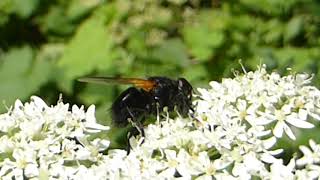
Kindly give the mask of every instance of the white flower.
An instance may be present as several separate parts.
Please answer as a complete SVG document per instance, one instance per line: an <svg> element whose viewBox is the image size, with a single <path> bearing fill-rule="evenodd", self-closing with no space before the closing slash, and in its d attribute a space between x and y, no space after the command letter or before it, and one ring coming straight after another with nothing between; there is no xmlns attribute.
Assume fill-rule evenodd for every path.
<svg viewBox="0 0 320 180"><path fill-rule="evenodd" d="M13 160L5 159L1 164L0 177L5 175L7 174L13 178L20 178L24 176L29 177L33 177L38 176L39 172L38 171L36 160L35 152L31 149L24 149L26 150L19 149L15 149L12 154Z"/></svg>
<svg viewBox="0 0 320 180"><path fill-rule="evenodd" d="M2 133L0 137L0 155L2 160L0 162L0 178L21 179L26 176L29 179L36 179L40 176L51 177L59 177L63 179L72 178L78 170L85 171L80 168L72 166L71 167L65 166L64 162L74 162L77 166L76 159L77 155L81 154L81 150L86 149L90 150L90 156L81 157L81 160L94 161L102 157L101 151L106 149L109 145L109 141L107 140L92 138L92 142L85 144L77 144L74 134L80 135L83 139L90 138L86 130L87 126L94 127L94 132L98 132L109 129L108 127L100 126L95 122L94 113L94 107L89 109L87 113L81 108L74 107L72 112L68 111L69 105L60 102L55 106L49 107L38 97L32 95L30 103L21 104L21 101L17 100L14 107L10 109L8 113L0 115L0 122L6 122L5 125L0 124L0 130Z"/></svg>
<svg viewBox="0 0 320 180"><path fill-rule="evenodd" d="M80 141L82 146L78 146L79 150L76 151L76 159L83 160L89 160L93 162L97 161L101 156L100 152L106 150L109 146L110 142L107 140L97 138L90 142L85 138L80 139L78 140Z"/></svg>
<svg viewBox="0 0 320 180"><path fill-rule="evenodd" d="M275 72L268 74L264 65L254 72L247 72L232 79L223 79L221 83L217 82L210 82L210 89L198 89L200 95L195 95L196 99L193 103L195 111L191 116L187 118L158 115L159 120L154 124L146 125L144 138L140 135L129 139L131 147L130 153L120 149L109 150L110 141L100 138L98 133L109 129L109 127L98 124L95 118L95 105L90 106L86 112L84 106L73 105L69 112L69 105L60 101L54 106L48 106L40 97L32 96L30 102L24 104L18 99L8 113L0 115L0 179L22 179L26 177L30 179L146 179L243 179L314 179L319 177L320 173L320 146L310 139L310 147L300 146L303 156L296 159L292 158L289 164L284 164L281 156L284 149L274 149L276 142L285 132L293 141L297 135L290 128L311 128L315 125L310 123L309 118L320 120L320 92L316 87L309 85L310 81L309 75L295 75L281 76Z"/></svg>
<svg viewBox="0 0 320 180"><path fill-rule="evenodd" d="M267 169L265 168L265 164L260 160L258 158L256 153L250 152L249 153L244 155L242 161L238 162L235 162L234 166L232 170L233 175L240 178L241 179L251 179L251 176L263 176L267 174Z"/></svg>
<svg viewBox="0 0 320 180"><path fill-rule="evenodd" d="M30 119L32 120L25 121L20 123L19 127L21 131L21 135L27 137L32 138L40 133L42 129L44 121L42 118L42 120L38 119Z"/></svg>
<svg viewBox="0 0 320 180"><path fill-rule="evenodd" d="M279 138L282 137L284 131L291 139L295 140L295 136L290 128L287 123L300 128L312 128L315 126L314 125L304 120L300 119L298 114L292 111L292 106L290 105L285 105L281 107L281 109L270 108L266 110L266 113L269 114L268 117L276 121L276 124L274 129L273 132L274 135Z"/></svg>
<svg viewBox="0 0 320 180"><path fill-rule="evenodd" d="M6 135L4 135L0 137L0 153L5 153L12 152L15 146L15 142Z"/></svg>
<svg viewBox="0 0 320 180"><path fill-rule="evenodd" d="M301 166L313 164L318 164L320 161L320 145L316 144L312 139L310 140L309 141L310 149L306 146L300 146L299 148L303 154L303 157L302 157L296 161L297 165Z"/></svg>
<svg viewBox="0 0 320 180"><path fill-rule="evenodd" d="M173 178L176 174L177 172L179 176L177 177L182 177L189 178L191 177L186 166L187 166L188 159L190 158L188 154L182 148L177 155L176 151L167 149L164 151L165 155L165 168L159 175L160 177L165 178Z"/></svg>
<svg viewBox="0 0 320 180"><path fill-rule="evenodd" d="M14 129L17 124L18 123L14 120L15 119L8 114L10 113L4 113L6 114L1 114L0 117L0 132L4 132L6 133L11 130Z"/></svg>
<svg viewBox="0 0 320 180"><path fill-rule="evenodd" d="M90 133L95 133L99 132L103 130L109 130L109 127L101 125L101 124L96 123L95 112L95 107L96 106L92 105L87 109L87 111L85 115L85 119L86 121L84 123L86 129L85 130Z"/></svg>
<svg viewBox="0 0 320 180"><path fill-rule="evenodd" d="M263 178L272 179L291 179L293 180L294 178L294 171L295 163L293 159L289 162L289 164L288 165L284 165L282 160L279 160L273 163L270 167L270 173L265 177Z"/></svg>
<svg viewBox="0 0 320 180"><path fill-rule="evenodd" d="M207 153L208 152L201 152L197 155L193 155L190 160L190 169L191 169L195 172L191 173L194 175L198 175L200 179L210 179L214 176L221 170L227 166L228 165L221 166L221 164L216 161L211 161Z"/></svg>
<svg viewBox="0 0 320 180"><path fill-rule="evenodd" d="M319 178L320 172L320 168L319 166L317 170L312 170L305 168L307 169L299 169L295 171L295 178L300 180L301 178L301 180L306 179L315 179Z"/></svg>

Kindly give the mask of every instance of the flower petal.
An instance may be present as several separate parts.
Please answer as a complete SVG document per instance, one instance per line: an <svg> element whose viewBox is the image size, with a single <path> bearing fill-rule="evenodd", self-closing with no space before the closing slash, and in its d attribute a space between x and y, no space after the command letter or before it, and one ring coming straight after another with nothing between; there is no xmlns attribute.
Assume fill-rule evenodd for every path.
<svg viewBox="0 0 320 180"><path fill-rule="evenodd" d="M290 116L285 120L288 122L292 125L300 128L313 128L314 126L314 125L306 121L293 117L290 117Z"/></svg>
<svg viewBox="0 0 320 180"><path fill-rule="evenodd" d="M293 140L297 139L296 138L293 133L289 126L285 124L284 125L284 130L285 132L288 136L290 138Z"/></svg>
<svg viewBox="0 0 320 180"><path fill-rule="evenodd" d="M273 134L278 138L282 137L283 133L283 129L285 124L283 121L278 121L274 129L273 130Z"/></svg>

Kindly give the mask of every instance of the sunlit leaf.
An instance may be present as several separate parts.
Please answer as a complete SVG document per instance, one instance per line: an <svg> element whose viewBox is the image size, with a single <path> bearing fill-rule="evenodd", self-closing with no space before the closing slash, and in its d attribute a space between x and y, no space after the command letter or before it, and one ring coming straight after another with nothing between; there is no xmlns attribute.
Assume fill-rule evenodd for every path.
<svg viewBox="0 0 320 180"><path fill-rule="evenodd" d="M152 51L152 57L159 60L163 63L168 63L181 66L186 65L188 62L188 57L186 53L186 49L184 45L181 40L177 39L170 39L172 40L168 40L161 44L160 47L157 48Z"/></svg>
<svg viewBox="0 0 320 180"><path fill-rule="evenodd" d="M282 37L283 37L284 26L279 20L275 19L273 19L266 23L266 25L265 29L267 32L265 34L264 39L266 43L271 44L276 44L280 42Z"/></svg>
<svg viewBox="0 0 320 180"><path fill-rule="evenodd" d="M84 15L88 13L95 7L104 1L102 0L85 0L87 1L72 0L71 3L68 8L67 13L66 13L71 20L75 20Z"/></svg>
<svg viewBox="0 0 320 180"><path fill-rule="evenodd" d="M44 16L42 20L41 19L42 27L43 31L50 33L56 34L63 35L71 34L73 31L75 27L72 23L68 16L67 16L62 8L58 6L51 8L48 13Z"/></svg>
<svg viewBox="0 0 320 180"><path fill-rule="evenodd" d="M13 2L13 7L15 11L16 14L23 18L26 18L30 16L36 9L39 3L39 0L12 0Z"/></svg>
<svg viewBox="0 0 320 180"><path fill-rule="evenodd" d="M209 60L212 55L213 55L215 48L218 48L223 42L224 38L224 34L220 31L216 31L212 30L205 26L197 26L193 27L186 27L183 32L184 32L184 38L192 54L199 60L205 61Z"/></svg>
<svg viewBox="0 0 320 180"><path fill-rule="evenodd" d="M62 57L59 61L59 65L64 73L61 78L62 78L61 85L64 83L69 82L77 77L86 75L93 71L98 69L102 70L107 69L111 67L111 63L116 59L117 55L112 49L113 46L112 37L110 37L103 23L100 18L90 18L80 26L75 35L67 45L64 53ZM71 91L71 87L65 87L67 91Z"/></svg>
<svg viewBox="0 0 320 180"><path fill-rule="evenodd" d="M284 36L284 40L287 41L289 41L297 36L302 32L303 28L303 20L300 16L296 17L290 20L288 24L287 25Z"/></svg>
<svg viewBox="0 0 320 180"><path fill-rule="evenodd" d="M243 3L250 8L255 11L262 12L269 15L275 16L279 16L289 12L294 6L295 4L299 2L299 0L241 0L241 3Z"/></svg>
<svg viewBox="0 0 320 180"><path fill-rule="evenodd" d="M25 99L38 90L41 85L48 81L49 76L50 72L50 64L47 62L40 59L35 59L33 50L30 47L26 46L25 47L12 49L7 53L0 57L1 61L0 72L0 80L1 84L0 89L0 100L7 105L11 105L16 98ZM4 106L0 106L0 109L3 110Z"/></svg>

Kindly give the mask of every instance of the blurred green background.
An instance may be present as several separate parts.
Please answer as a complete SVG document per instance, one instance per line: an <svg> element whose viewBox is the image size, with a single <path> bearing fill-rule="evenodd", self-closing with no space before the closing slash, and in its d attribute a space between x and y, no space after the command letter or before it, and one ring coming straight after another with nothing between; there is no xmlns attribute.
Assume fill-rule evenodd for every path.
<svg viewBox="0 0 320 180"><path fill-rule="evenodd" d="M186 78L196 87L206 86L210 80L219 80L223 77L233 77L233 70L240 70L239 58L247 69L254 69L260 64L265 63L271 69L283 72L289 67L298 72L315 73L314 84L319 85L320 47L320 1L310 0L231 0L227 1L213 0L160 0L156 1L146 0L127 1L123 0L104 1L98 0L0 0L0 88L1 112L5 112L7 107L11 106L16 98L27 101L31 95L37 95L44 99L48 104L55 104L61 92L65 101L72 104L85 105L95 104L97 108L97 119L101 122L107 123L110 116L108 110L113 100L125 87L82 84L75 80L80 77L96 75L134 77L145 77L157 75L164 75L174 78L182 76Z"/></svg>

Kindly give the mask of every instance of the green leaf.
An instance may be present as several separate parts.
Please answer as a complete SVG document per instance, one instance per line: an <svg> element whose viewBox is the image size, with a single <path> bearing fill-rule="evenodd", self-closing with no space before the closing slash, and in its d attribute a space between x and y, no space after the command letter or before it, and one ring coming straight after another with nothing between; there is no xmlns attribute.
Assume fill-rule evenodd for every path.
<svg viewBox="0 0 320 180"><path fill-rule="evenodd" d="M12 0L1 0L0 3L0 10L1 14L10 14L12 10L13 4Z"/></svg>
<svg viewBox="0 0 320 180"><path fill-rule="evenodd" d="M301 48L289 47L285 47L283 48L274 50L275 56L277 57L280 68L285 69L285 67L290 67L299 72L309 72L310 74L310 69L314 68L314 64L313 63L315 59L316 61L320 57L319 48Z"/></svg>
<svg viewBox="0 0 320 180"><path fill-rule="evenodd" d="M27 18L28 17L35 11L38 6L39 2L39 0L13 0L13 1L14 6L13 7L17 15L18 15L23 18Z"/></svg>
<svg viewBox="0 0 320 180"><path fill-rule="evenodd" d="M66 14L71 20L75 20L81 17L89 12L95 7L101 3L102 3L102 1L92 0L81 1L77 0L72 0L70 5L69 6Z"/></svg>
<svg viewBox="0 0 320 180"><path fill-rule="evenodd" d="M11 0L1 0L0 3L0 26L1 26L9 21L9 15L12 11L12 8L13 4Z"/></svg>
<svg viewBox="0 0 320 180"><path fill-rule="evenodd" d="M194 64L192 67L194 68L188 68L184 69L183 76L185 78L192 82L199 82L199 80L204 79L209 76L208 75L206 68L206 67L201 64Z"/></svg>
<svg viewBox="0 0 320 180"><path fill-rule="evenodd" d="M30 47L26 46L25 47L12 49L7 53L0 57L2 63L0 69L0 80L1 84L0 89L0 101L4 101L7 106L12 105L15 99L25 99L29 97L33 93L38 90L41 85L47 82L49 76L50 70L50 65L47 61L43 61L39 59L34 60L34 52ZM3 110L4 106L0 106L0 109Z"/></svg>
<svg viewBox="0 0 320 180"><path fill-rule="evenodd" d="M164 41L159 47L154 49L151 56L155 59L156 59L162 62L163 63L168 63L180 66L184 66L187 65L189 59L186 53L186 49L183 43L180 39L171 39Z"/></svg>
<svg viewBox="0 0 320 180"><path fill-rule="evenodd" d="M197 26L191 27L189 26L184 29L183 33L186 43L190 49L191 53L198 59L196 60L207 61L213 55L214 51L214 49L219 47L224 41L224 35L221 31L217 30L212 30L205 26Z"/></svg>
<svg viewBox="0 0 320 180"><path fill-rule="evenodd" d="M111 67L111 63L118 57L117 52L112 49L113 45L112 40L107 31L106 28L100 18L93 17L89 19L82 24L77 31L75 35L67 45L63 55L59 61L58 65L64 74L60 74L60 84L65 90L70 92L72 87L70 82L77 77L86 75L95 70L105 70ZM64 86L66 82L69 86Z"/></svg>
<svg viewBox="0 0 320 180"><path fill-rule="evenodd" d="M146 57L148 54L148 50L145 41L145 34L142 32L139 31L137 32L132 33L128 40L127 50L135 54L140 57ZM120 34L119 37L124 36Z"/></svg>
<svg viewBox="0 0 320 180"><path fill-rule="evenodd" d="M303 21L302 17L298 16L299 17L295 17L290 20L286 27L284 35L284 40L287 42L293 39L301 33L303 29Z"/></svg>
<svg viewBox="0 0 320 180"><path fill-rule="evenodd" d="M8 53L1 57L1 66L0 73L4 76L0 76L0 80L3 81L8 81L10 77L11 78L24 75L29 67L30 64L33 58L33 53L31 48L29 47L26 47L22 48L15 48L11 49ZM14 74L12 70L12 69L14 69Z"/></svg>
<svg viewBox="0 0 320 180"><path fill-rule="evenodd" d="M87 84L83 91L80 94L80 99L87 104L99 104L107 102L111 102L115 99L114 94L116 86L105 86L97 84L92 83L88 83L90 84ZM103 98L101 97L102 95L103 97Z"/></svg>
<svg viewBox="0 0 320 180"><path fill-rule="evenodd" d="M66 35L71 34L74 30L75 26L71 23L68 16L67 17L62 7L57 6L53 6L49 11L41 20L42 22L42 26L43 30L48 32L60 35Z"/></svg>
<svg viewBox="0 0 320 180"><path fill-rule="evenodd" d="M298 3L299 3L299 0L241 0L240 3L244 4L253 10L258 12L260 11L266 14L276 16L280 16L287 13Z"/></svg>
<svg viewBox="0 0 320 180"><path fill-rule="evenodd" d="M283 38L284 26L279 20L275 19L271 20L272 21L267 22L266 27L267 25L266 30L268 31L264 36L264 40L266 43L275 44L280 43L282 36Z"/></svg>

